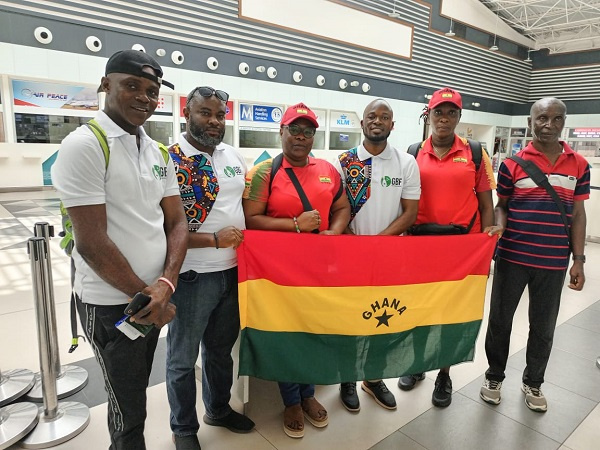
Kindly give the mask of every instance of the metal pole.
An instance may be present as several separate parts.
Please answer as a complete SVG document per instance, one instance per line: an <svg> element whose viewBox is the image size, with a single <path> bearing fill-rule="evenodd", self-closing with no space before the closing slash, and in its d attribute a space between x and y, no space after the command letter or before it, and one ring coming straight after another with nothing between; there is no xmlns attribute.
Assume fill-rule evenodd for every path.
<svg viewBox="0 0 600 450"><path fill-rule="evenodd" d="M58 401L58 396L56 388L56 380L57 376L56 367L52 358L52 338L49 333L52 327L48 324L52 316L50 312L51 306L45 276L47 272L47 261L48 248L44 237L36 237L28 239L28 250L30 257L37 326L39 350L40 369L45 417L51 419L56 416Z"/></svg>
<svg viewBox="0 0 600 450"><path fill-rule="evenodd" d="M51 269L51 255L49 242L49 238L54 235L53 231L47 222L37 222L34 226L34 236L44 238L47 250L47 259L45 275L46 286L45 287L48 296L48 300L53 305L55 305L54 298L52 270ZM61 367L58 343L58 338L55 307L53 307L48 310L49 318L48 325L49 329L51 358L55 366L55 370L58 378L62 371Z"/></svg>
<svg viewBox="0 0 600 450"><path fill-rule="evenodd" d="M88 381L88 372L84 369L78 366L74 366L70 365L62 366L60 362L56 316L54 297L49 238L54 235L54 229L46 222L39 222L34 225L34 235L38 238L44 239L46 246L46 263L43 267L44 273L44 290L49 305L47 323L50 355L57 381L57 395L59 399L67 397L77 392L85 387ZM36 381L34 386L27 395L27 398L32 401L42 401L43 396L41 374L36 374Z"/></svg>
<svg viewBox="0 0 600 450"><path fill-rule="evenodd" d="M20 445L26 448L45 448L57 445L70 439L80 433L89 424L90 416L88 407L80 403L70 402L58 403L56 369L51 352L52 339L48 322L52 317L51 311L55 307L49 295L48 282L46 278L48 273L48 258L49 248L46 241L43 237L35 237L28 240L28 252L30 256L37 324L40 362L40 369L44 407L40 409L37 426L22 440Z"/></svg>

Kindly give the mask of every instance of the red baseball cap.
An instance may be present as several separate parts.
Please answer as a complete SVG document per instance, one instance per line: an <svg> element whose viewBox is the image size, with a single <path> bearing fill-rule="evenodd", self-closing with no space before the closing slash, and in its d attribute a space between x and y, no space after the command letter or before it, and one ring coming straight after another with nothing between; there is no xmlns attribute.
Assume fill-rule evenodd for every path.
<svg viewBox="0 0 600 450"><path fill-rule="evenodd" d="M282 125L288 125L301 118L304 118L308 120L317 128L319 127L317 117L313 111L307 106L302 102L295 105L288 107L282 117L280 124Z"/></svg>
<svg viewBox="0 0 600 450"><path fill-rule="evenodd" d="M435 108L443 103L450 103L462 110L462 99L460 94L456 91L448 87L446 87L439 90L435 91L429 101L428 108L431 109Z"/></svg>

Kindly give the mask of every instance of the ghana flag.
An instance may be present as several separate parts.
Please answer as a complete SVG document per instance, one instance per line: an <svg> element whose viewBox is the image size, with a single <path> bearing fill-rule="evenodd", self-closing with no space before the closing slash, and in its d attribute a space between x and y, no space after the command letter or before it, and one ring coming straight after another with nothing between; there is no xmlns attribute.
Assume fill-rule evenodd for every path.
<svg viewBox="0 0 600 450"><path fill-rule="evenodd" d="M485 289L496 238L483 233L455 236L335 236L257 231L244 231L244 243L238 249L241 337L239 374L270 380L320 384L333 384L346 381L388 378L430 370L473 359L475 342L483 316Z"/></svg>

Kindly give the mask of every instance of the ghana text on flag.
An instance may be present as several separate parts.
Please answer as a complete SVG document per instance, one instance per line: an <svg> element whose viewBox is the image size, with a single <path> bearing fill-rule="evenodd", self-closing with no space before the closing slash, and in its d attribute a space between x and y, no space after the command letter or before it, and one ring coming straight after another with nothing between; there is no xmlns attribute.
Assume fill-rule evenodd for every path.
<svg viewBox="0 0 600 450"><path fill-rule="evenodd" d="M238 248L240 314L241 322L240 375L249 375L264 379L304 383L331 384L347 381L387 378L430 370L473 359L475 341L481 324L486 284L496 239L483 233L455 236L336 236L256 231L245 231L244 243Z"/></svg>

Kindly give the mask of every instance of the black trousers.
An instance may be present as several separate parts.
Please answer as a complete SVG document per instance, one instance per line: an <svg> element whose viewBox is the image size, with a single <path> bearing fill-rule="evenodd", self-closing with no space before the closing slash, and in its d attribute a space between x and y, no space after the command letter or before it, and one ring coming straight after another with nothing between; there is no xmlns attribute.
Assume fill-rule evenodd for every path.
<svg viewBox="0 0 600 450"><path fill-rule="evenodd" d="M526 353L526 367L523 374L523 382L530 386L539 388L544 381L544 376L551 351L562 291L567 270L552 270L535 268L514 263L498 258L495 265L489 320L485 344L489 367L485 374L488 379L502 381L505 376L505 370L509 352L510 338L514 314L526 286L529 292L529 332Z"/></svg>
<svg viewBox="0 0 600 450"><path fill-rule="evenodd" d="M111 442L110 450L145 450L144 427L146 416L146 391L159 334L159 330L153 329L146 336L131 340L115 327L115 323L122 317L125 305L103 306L84 303L77 297L77 307L84 332L90 343L102 371L108 396L108 425Z"/></svg>

